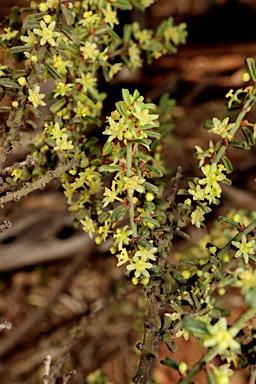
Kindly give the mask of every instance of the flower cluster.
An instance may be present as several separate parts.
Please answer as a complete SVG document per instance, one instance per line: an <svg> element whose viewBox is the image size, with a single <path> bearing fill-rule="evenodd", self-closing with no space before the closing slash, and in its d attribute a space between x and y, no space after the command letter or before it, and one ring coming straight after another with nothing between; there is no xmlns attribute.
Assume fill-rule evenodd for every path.
<svg viewBox="0 0 256 384"><path fill-rule="evenodd" d="M236 352L240 352L240 348L241 348L240 344L235 340L234 339L230 331L228 330L226 318L222 317L216 324L212 325L209 324L207 327L208 330L210 335L207 335L203 336L203 345L206 347L211 347L216 346L218 350L218 353L222 354L224 350L230 349L235 351Z"/></svg>

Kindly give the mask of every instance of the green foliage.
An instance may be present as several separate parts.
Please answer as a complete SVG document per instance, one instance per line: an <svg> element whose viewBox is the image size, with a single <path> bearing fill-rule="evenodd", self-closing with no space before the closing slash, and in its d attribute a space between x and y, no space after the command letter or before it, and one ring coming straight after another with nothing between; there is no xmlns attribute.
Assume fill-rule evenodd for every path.
<svg viewBox="0 0 256 384"><path fill-rule="evenodd" d="M182 384L189 383L200 369L205 369L209 382L220 382L232 375L232 369L243 359L246 365L253 364L255 327L249 322L256 313L255 298L255 214L236 213L219 219L217 233L201 249L201 258L194 258L190 246L191 257L181 255L180 266L169 264L168 257L178 236L188 240L188 226L203 227L206 215L221 201L222 183L230 185L231 181L227 176L234 171L229 155L230 147L249 151L255 143L256 124L245 119L256 101L256 71L253 59L246 60L248 73L243 75L244 80L252 80L252 85L236 91L230 90L227 95L227 109L238 113L231 123L228 116L221 121L215 117L206 122L206 129L218 136L218 142L209 142L209 148L203 149L196 145L196 156L202 176L189 178L187 189L178 189L182 175L180 167L172 180L172 189L166 199L164 195L167 171L161 158L161 140L172 130L171 115L175 102L164 94L158 106L145 100L137 89L131 94L127 88L122 90L122 97L104 123L102 114L103 102L109 96L99 91L98 74L102 73L105 81L109 81L126 66L130 71L143 66L145 60L149 63L163 55L175 53L179 44L185 43L187 33L185 23L175 26L172 17L162 22L155 31L141 28L139 23L127 24L120 28L119 11L135 9L143 10L154 2L150 0L77 1L73 4L63 0L48 0L38 3L32 2L30 8L12 8L0 40L3 50L8 59L19 61L19 70L1 64L0 71L1 98L7 101L0 109L6 119L6 126L1 129L2 136L0 152L1 182L1 206L10 201L17 201L35 189L42 188L54 178L60 178L75 225L80 225L99 244L108 239L112 240L111 253L116 255L118 266L123 266L126 276L135 285L142 283L149 306L144 326L144 339L138 371L133 379L134 383L146 383L151 364L155 359L153 349L162 339L173 353L176 349L175 338L193 336L208 350L195 366L188 370L186 363L167 358L162 363L180 371ZM226 318L228 311L221 306L221 297L229 286L239 288L248 308L233 325L228 326ZM23 162L4 167L5 161L14 146L21 148L21 137L29 137L28 131L31 127L40 131L29 147L31 152ZM212 365L211 361L218 355L225 363L219 367ZM48 83L49 92L46 96L41 90L44 82ZM102 375L98 377L89 377L87 382L101 382ZM237 139L237 131L243 131L246 140ZM44 121L39 130L39 119ZM49 102L49 110L45 112L45 107ZM200 248L200 241L195 246Z"/></svg>

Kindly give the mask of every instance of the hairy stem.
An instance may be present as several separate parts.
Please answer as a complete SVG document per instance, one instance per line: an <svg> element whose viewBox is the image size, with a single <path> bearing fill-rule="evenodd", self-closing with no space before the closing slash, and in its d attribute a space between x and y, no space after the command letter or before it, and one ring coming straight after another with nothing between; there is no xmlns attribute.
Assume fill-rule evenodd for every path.
<svg viewBox="0 0 256 384"><path fill-rule="evenodd" d="M60 177L64 174L63 173L77 165L75 161L70 161L68 164L64 163L65 164L60 164L54 171L50 171L48 172L43 176L39 178L35 181L25 187L20 189L20 190L14 192L8 193L4 196L0 197L0 204L3 204L15 200L13 201L18 201L20 198L25 196L37 189L44 189L45 185L49 183L52 179Z"/></svg>
<svg viewBox="0 0 256 384"><path fill-rule="evenodd" d="M132 231L132 236L135 238L137 238L137 226L134 220L134 211L133 194L128 193L129 207L129 212L130 224ZM126 156L126 167L127 165L126 175L127 177L131 177L132 175L132 143L128 143L127 145Z"/></svg>
<svg viewBox="0 0 256 384"><path fill-rule="evenodd" d="M138 370L136 375L133 379L133 383L140 384L146 384L151 365L155 360L155 355L151 352L153 352L153 348L156 341L157 321L157 317L159 313L159 308L160 286L160 281L157 281L151 291L148 295L149 299L149 308L148 313L144 322L144 335L143 346L141 352L141 356L139 365Z"/></svg>

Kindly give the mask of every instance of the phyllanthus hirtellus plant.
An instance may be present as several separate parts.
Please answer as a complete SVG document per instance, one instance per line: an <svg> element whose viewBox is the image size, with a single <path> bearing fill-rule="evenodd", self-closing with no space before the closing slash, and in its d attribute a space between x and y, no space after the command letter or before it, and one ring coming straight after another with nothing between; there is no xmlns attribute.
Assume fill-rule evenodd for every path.
<svg viewBox="0 0 256 384"><path fill-rule="evenodd" d="M142 11L152 4L153 0L87 0L71 2L60 0L46 0L39 3L32 1L29 8L13 7L3 26L0 42L4 55L10 60L19 62L19 67L0 65L1 111L5 123L1 128L0 164L1 168L1 207L7 202L16 201L37 189L42 189L54 178L60 179L75 225L79 226L99 244L107 240L112 239L110 251L117 258L117 265L122 267L128 280L143 289L148 308L144 323L144 338L136 344L141 353L138 369L133 378L134 383L144 384L148 381L152 364L156 359L155 350L161 340L167 345L171 355L161 362L180 373L180 384L189 384L200 370L204 370L209 383L227 383L237 366L251 367L251 381L255 375L255 327L252 320L256 313L255 239L256 213L244 211L233 212L226 217L220 217L203 246L201 241L190 246L180 257L180 265L169 264L173 243L179 237L189 239L187 228L192 225L198 228L203 227L207 213L220 203L223 183L231 185L228 175L234 171L229 157L229 147L248 151L255 144L256 124L250 121L250 111L256 100L256 69L253 59L246 59L247 69L243 77L250 85L236 91L230 90L227 95L227 109L238 112L231 122L227 116L221 121L215 117L206 122L205 128L218 137L218 142L210 141L208 150L196 146L195 156L199 161L201 177L189 177L186 189L178 189L182 173L180 166L171 180L161 155L161 139L170 133L172 112L175 102L166 95L162 96L158 106L145 100L138 90L123 89L120 98L107 118L102 115L103 101L109 96L98 89L99 72L108 82L125 67L132 71L166 54L176 53L178 44L185 44L187 33L185 24L175 25L172 18L161 22L155 31L141 28L138 22L121 26L118 16L121 12L136 8ZM177 347L174 340L179 337L194 337L207 349L202 358L192 367L173 358ZM228 310L221 305L220 301L229 286L238 288L248 308L232 325L227 322ZM14 146L20 148L23 136L31 141L27 158L6 168L5 163ZM7 218L1 223L1 231L9 228L11 224ZM45 81L51 91L46 95L40 90ZM242 131L245 137L244 141L237 138L237 131ZM32 140L31 128L39 130L37 136ZM213 360L217 355L222 363L217 363ZM39 118L43 123L39 129Z"/></svg>

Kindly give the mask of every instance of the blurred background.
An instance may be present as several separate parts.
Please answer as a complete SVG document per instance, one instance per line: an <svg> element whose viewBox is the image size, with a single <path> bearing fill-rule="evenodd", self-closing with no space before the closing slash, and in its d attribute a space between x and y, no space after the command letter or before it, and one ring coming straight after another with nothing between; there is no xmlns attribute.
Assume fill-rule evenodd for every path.
<svg viewBox="0 0 256 384"><path fill-rule="evenodd" d="M134 345L142 337L139 330L142 324L144 303L143 297L136 287L130 287L123 276L121 268L117 268L115 258L107 253L108 243L98 248L80 229L74 229L59 182L55 180L42 191L34 192L18 203L6 205L1 212L2 218L13 222L13 227L0 235L1 248L0 257L0 321L7 320L13 324L13 330L1 333L0 348L0 372L1 384L43 384L44 366L43 361L50 352L55 364L57 377L73 369L77 371L68 383L82 384L89 373L101 368L112 383L127 384L134 373L138 357ZM159 0L143 14L137 11L122 14L123 23L139 21L143 27L156 28L160 21L170 16L174 17L175 23L186 22L188 27L187 45L179 47L177 55L161 58L151 65L146 65L134 73L124 70L109 84L102 83L101 88L110 95L104 106L106 115L121 96L121 89L126 86L131 91L136 88L153 102L157 102L163 93L167 92L178 101L173 114L174 130L171 136L164 141L163 150L169 168L174 172L178 165L182 166L184 177L198 174L197 161L193 158L195 144L205 149L210 139L217 139L203 130L204 121L215 117L222 119L227 115L225 95L230 88L237 89L244 86L240 78L245 69L244 59L248 57L256 58L256 2L252 0ZM238 209L246 207L256 211L255 190L255 151L230 154L236 172L232 176L233 186L225 190L220 213L225 214L233 205ZM191 340L188 345L181 340L176 358L184 360L191 366L202 353ZM155 381L161 384L171 383L176 378L170 370L156 363L154 369ZM0 22L7 14L13 5L28 6L29 0L9 0L1 3L0 12ZM243 307L242 299L231 293L229 303L232 318L236 318ZM248 383L248 372L240 372L232 378L231 383ZM26 152L25 148L13 154L13 162L24 158ZM171 353L161 345L158 361ZM201 375L194 382L202 384L205 379ZM0 63L5 64L5 58L0 56ZM250 120L256 119L252 112ZM63 382L56 377L56 383ZM193 352L188 356L188 349Z"/></svg>

